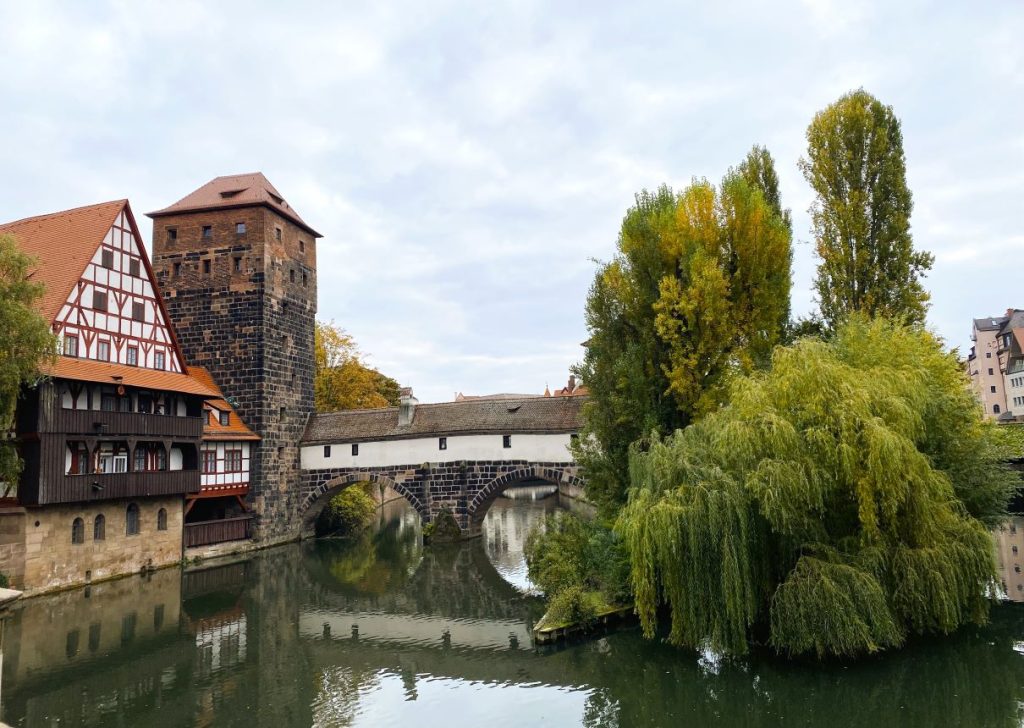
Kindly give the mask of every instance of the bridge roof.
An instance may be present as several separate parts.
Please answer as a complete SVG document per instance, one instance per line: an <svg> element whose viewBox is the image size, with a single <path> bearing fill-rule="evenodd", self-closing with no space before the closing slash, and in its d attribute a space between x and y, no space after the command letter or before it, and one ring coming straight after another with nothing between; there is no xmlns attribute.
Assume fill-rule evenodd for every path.
<svg viewBox="0 0 1024 728"><path fill-rule="evenodd" d="M354 442L436 436L502 433L536 434L569 433L577 431L581 425L581 411L586 397L529 398L510 400L472 400L457 402L416 405L412 425L399 427L397 407L315 414L311 418L302 441L304 445Z"/></svg>

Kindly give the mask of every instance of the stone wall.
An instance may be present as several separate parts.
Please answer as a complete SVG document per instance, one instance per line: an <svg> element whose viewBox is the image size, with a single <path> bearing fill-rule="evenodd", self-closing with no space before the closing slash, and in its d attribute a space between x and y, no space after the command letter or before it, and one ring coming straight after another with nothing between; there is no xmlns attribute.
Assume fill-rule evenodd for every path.
<svg viewBox="0 0 1024 728"><path fill-rule="evenodd" d="M157 568L176 563L181 559L182 545L183 502L179 495L159 498L144 498L28 508L7 508L0 512L0 532L4 542L0 547L0 554L12 560L0 562L0 571L10 576L12 586L31 595L138 572L145 568ZM140 534L126 535L127 505L136 502L140 511ZM84 543L72 544L72 525L75 518L83 518ZM100 514L105 518L104 539L93 539L95 517ZM167 512L167 529L157 529L158 512L162 507ZM24 547L16 546L19 538Z"/></svg>
<svg viewBox="0 0 1024 728"><path fill-rule="evenodd" d="M301 486L301 504L298 511L304 533L308 533L316 517L332 496L352 483L368 481L393 488L415 508L425 523L432 521L443 508L454 515L465 537L479 536L483 519L492 502L507 488L538 480L578 488L584 487L576 464L508 460L504 461L456 461L385 467L323 469L303 471Z"/></svg>
<svg viewBox="0 0 1024 728"><path fill-rule="evenodd" d="M166 304L188 363L208 368L227 397L235 402L240 415L263 439L256 448L252 462L249 500L257 516L254 533L258 541L272 542L297 536L294 515L299 505L299 442L313 408L314 336L316 305L316 241L308 232L269 209L257 206L232 210L186 213L155 219L153 233L153 263ZM201 237L204 224L212 227L209 238ZM168 227L178 232L175 241L168 240ZM246 233L237 234L236 224L246 223Z"/></svg>

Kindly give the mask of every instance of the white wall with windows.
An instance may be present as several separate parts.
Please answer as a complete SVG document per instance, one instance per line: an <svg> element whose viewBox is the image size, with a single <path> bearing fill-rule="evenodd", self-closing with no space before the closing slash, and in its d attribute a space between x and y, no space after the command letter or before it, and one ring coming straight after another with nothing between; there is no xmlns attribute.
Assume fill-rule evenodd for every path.
<svg viewBox="0 0 1024 728"><path fill-rule="evenodd" d="M354 443L346 442L305 446L301 448L301 467L306 470L357 467L381 467L466 460L473 461L500 460L522 460L537 462L570 463L574 460L569 448L573 436L569 433L543 434L496 434L397 439Z"/></svg>
<svg viewBox="0 0 1024 728"><path fill-rule="evenodd" d="M230 441L218 442L208 441L203 443L200 454L201 484L204 488L209 487L247 484L249 480L251 450L249 441Z"/></svg>

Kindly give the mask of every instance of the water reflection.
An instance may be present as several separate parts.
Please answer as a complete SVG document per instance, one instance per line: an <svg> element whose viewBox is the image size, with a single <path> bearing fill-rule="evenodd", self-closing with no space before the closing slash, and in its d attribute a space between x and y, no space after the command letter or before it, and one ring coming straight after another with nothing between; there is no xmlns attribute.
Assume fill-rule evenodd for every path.
<svg viewBox="0 0 1024 728"><path fill-rule="evenodd" d="M1024 717L1024 605L999 608L987 628L964 630L944 642L914 644L902 653L849 665L789 664L759 656L739 663L713 661L641 638L633 629L541 654L532 647L528 633L540 609L515 557L530 526L559 504L549 498L498 500L485 525L485 538L461 547L422 549L416 521L399 502L384 509L375 529L355 544L308 543L269 550L244 561L186 572L167 570L23 603L8 619L5 635L0 718L14 726L406 726L522 726L831 725L980 726L1019 725Z"/></svg>

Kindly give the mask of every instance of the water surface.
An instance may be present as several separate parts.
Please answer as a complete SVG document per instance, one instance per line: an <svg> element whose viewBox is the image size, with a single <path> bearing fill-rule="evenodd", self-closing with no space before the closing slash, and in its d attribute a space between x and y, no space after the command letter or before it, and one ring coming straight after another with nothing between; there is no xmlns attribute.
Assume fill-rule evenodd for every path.
<svg viewBox="0 0 1024 728"><path fill-rule="evenodd" d="M997 608L990 626L963 630L947 640L918 643L899 653L848 665L791 664L763 656L740 662L724 662L643 639L635 627L552 651L533 648L529 632L543 610L526 577L521 545L532 524L566 503L540 488L515 499L499 499L489 512L482 539L452 548L421 548L416 515L399 502L386 505L372 531L355 543L315 542L270 549L243 561L184 573L171 569L25 602L7 621L4 633L0 717L13 726L246 726L357 726L419 728L463 726L621 726L1020 726L1024 712L1024 606Z"/></svg>

